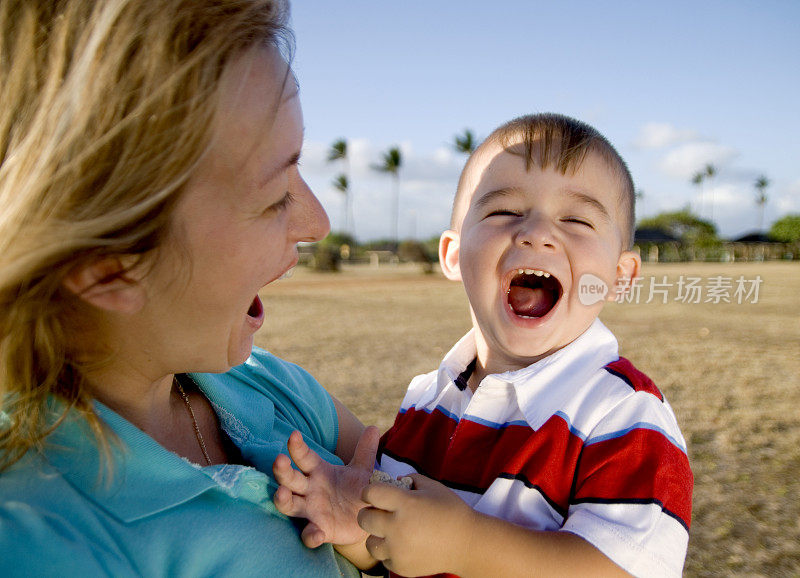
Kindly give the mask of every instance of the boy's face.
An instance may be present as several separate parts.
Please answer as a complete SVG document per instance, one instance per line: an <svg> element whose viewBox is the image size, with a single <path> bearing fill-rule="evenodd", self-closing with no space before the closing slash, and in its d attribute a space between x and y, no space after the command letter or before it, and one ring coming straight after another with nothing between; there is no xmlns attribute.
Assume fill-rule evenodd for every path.
<svg viewBox="0 0 800 578"><path fill-rule="evenodd" d="M640 262L637 254L622 250L625 236L620 179L597 153L589 153L575 173L564 175L551 168L543 170L534 165L527 169L524 155L512 154L497 144L488 143L477 152L462 183L468 192L453 210L461 220L460 231L448 231L441 237L440 254L443 270L449 278L462 280L469 299L477 337L479 360L488 373L499 373L525 367L572 342L588 328L600 312L604 300L614 300L616 280L633 278L638 274ZM603 285L609 292L602 298Z"/></svg>

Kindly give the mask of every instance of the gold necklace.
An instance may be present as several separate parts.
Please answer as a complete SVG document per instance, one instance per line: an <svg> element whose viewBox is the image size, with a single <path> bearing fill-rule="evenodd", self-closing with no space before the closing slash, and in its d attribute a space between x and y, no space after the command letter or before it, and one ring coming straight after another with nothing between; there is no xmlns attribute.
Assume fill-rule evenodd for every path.
<svg viewBox="0 0 800 578"><path fill-rule="evenodd" d="M174 382L180 395L183 400L191 418L198 443L208 466L212 465L212 462L207 451L206 446L188 397L176 377L175 376Z"/></svg>

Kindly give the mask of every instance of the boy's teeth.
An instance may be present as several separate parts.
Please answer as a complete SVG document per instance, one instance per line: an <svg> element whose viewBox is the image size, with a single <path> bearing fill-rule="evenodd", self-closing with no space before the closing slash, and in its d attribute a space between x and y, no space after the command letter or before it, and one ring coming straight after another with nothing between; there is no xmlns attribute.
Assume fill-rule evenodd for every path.
<svg viewBox="0 0 800 578"><path fill-rule="evenodd" d="M546 278L550 278L550 273L541 270L529 269L519 269L518 274L532 275L539 276L543 276Z"/></svg>

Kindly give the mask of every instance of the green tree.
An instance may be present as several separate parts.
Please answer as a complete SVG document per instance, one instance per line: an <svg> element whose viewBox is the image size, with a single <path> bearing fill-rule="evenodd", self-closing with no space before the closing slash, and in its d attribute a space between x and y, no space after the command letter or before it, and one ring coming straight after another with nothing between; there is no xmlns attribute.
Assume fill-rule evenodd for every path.
<svg viewBox="0 0 800 578"><path fill-rule="evenodd" d="M640 215L644 213L644 207L645 193L643 189L637 188L634 194L634 199L636 207L635 213Z"/></svg>
<svg viewBox="0 0 800 578"><path fill-rule="evenodd" d="M371 167L376 171L391 174L393 181L392 223L392 239L394 243L394 249L397 250L398 236L399 202L399 186L400 182L399 175L399 171L402 165L402 156L399 148L395 146L388 149L382 156L382 162Z"/></svg>
<svg viewBox="0 0 800 578"><path fill-rule="evenodd" d="M333 162L342 161L345 165L345 169L343 173L336 177L333 184L336 189L344 194L344 218L343 223L344 229L349 235L354 235L354 226L352 197L349 185L349 161L347 141L344 138L335 140L328 152L327 158L328 162Z"/></svg>
<svg viewBox="0 0 800 578"><path fill-rule="evenodd" d="M707 164L704 169L705 178L711 182L717 173L716 167L712 164ZM713 222L714 208L714 189L712 185L710 189L709 213L709 217Z"/></svg>
<svg viewBox="0 0 800 578"><path fill-rule="evenodd" d="M336 272L340 270L340 264L342 259L352 258L353 252L357 251L358 248L356 240L349 234L340 232L332 232L323 239L313 245L314 260L313 261L313 268L318 271L331 272Z"/></svg>
<svg viewBox="0 0 800 578"><path fill-rule="evenodd" d="M771 183L765 175L760 175L756 180L754 184L756 191L756 203L759 208L759 223L758 230L760 233L763 229L764 213L768 197L765 191L768 186Z"/></svg>
<svg viewBox="0 0 800 578"><path fill-rule="evenodd" d="M474 151L477 145L473 132L469 129L464 129L464 132L460 135L455 135L453 146L456 151L464 154L471 155Z"/></svg>
<svg viewBox="0 0 800 578"><path fill-rule="evenodd" d="M714 224L699 217L687 208L679 211L662 213L650 218L642 219L639 224L639 228L648 228L660 230L673 236L688 244L697 244L706 246L718 243L717 232Z"/></svg>
<svg viewBox="0 0 800 578"><path fill-rule="evenodd" d="M698 187L700 191L700 195L698 207L698 213L702 215L703 211L704 181L706 177L705 171L697 171L693 176L691 180L692 184Z"/></svg>
<svg viewBox="0 0 800 578"><path fill-rule="evenodd" d="M336 190L343 194L345 201L344 209L343 213L344 213L343 223L345 223L345 232L350 233L348 225L348 214L347 210L348 206L349 182L347 175L343 173L334 178L332 184Z"/></svg>
<svg viewBox="0 0 800 578"><path fill-rule="evenodd" d="M787 243L796 243L800 242L800 214L788 214L774 222L770 230L770 237L777 241Z"/></svg>

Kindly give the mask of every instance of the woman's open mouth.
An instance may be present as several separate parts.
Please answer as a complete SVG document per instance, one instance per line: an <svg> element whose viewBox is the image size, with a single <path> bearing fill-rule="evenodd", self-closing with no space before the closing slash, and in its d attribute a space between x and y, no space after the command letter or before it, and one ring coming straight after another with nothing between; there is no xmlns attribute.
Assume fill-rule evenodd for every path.
<svg viewBox="0 0 800 578"><path fill-rule="evenodd" d="M562 286L556 277L545 271L534 269L518 269L512 278L506 294L508 305L515 315L524 318L540 318L548 314L554 307L562 295Z"/></svg>
<svg viewBox="0 0 800 578"><path fill-rule="evenodd" d="M247 312L248 317L257 320L261 320L264 315L264 310L263 305L258 295L256 295L251 304Z"/></svg>

